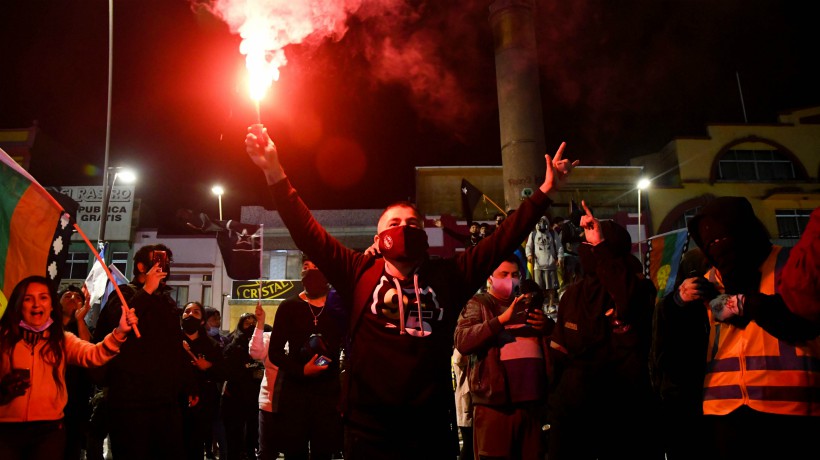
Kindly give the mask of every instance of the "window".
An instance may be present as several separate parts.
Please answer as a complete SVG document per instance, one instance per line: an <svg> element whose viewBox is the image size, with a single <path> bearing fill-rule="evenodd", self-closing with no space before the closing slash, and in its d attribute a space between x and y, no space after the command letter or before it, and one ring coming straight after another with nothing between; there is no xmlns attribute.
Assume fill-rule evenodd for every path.
<svg viewBox="0 0 820 460"><path fill-rule="evenodd" d="M203 285L202 288L202 298L201 296L203 306L207 307L211 305L213 288L209 285Z"/></svg>
<svg viewBox="0 0 820 460"><path fill-rule="evenodd" d="M276 250L270 252L270 260L268 265L269 271L268 275L269 279L286 279L288 256L288 251L284 250Z"/></svg>
<svg viewBox="0 0 820 460"><path fill-rule="evenodd" d="M188 285L176 285L174 286L168 286L172 290L168 293L175 301L178 307L185 305L188 301Z"/></svg>
<svg viewBox="0 0 820 460"><path fill-rule="evenodd" d="M112 252L112 264L118 268L123 275L128 276L127 269L127 265L129 256L129 252Z"/></svg>
<svg viewBox="0 0 820 460"><path fill-rule="evenodd" d="M674 225L674 229L688 228L688 224L691 219L700 212L702 206L696 206L698 207L691 208L684 211L680 218L678 218Z"/></svg>
<svg viewBox="0 0 820 460"><path fill-rule="evenodd" d="M808 209L776 209L776 217L778 228L779 238L784 239L799 239L808 224L810 215L812 210Z"/></svg>
<svg viewBox="0 0 820 460"><path fill-rule="evenodd" d="M67 256L66 262L63 266L60 275L62 279L80 279L85 280L89 271L89 253L85 252L69 252Z"/></svg>
<svg viewBox="0 0 820 460"><path fill-rule="evenodd" d="M776 150L728 150L720 159L718 165L718 179L733 181L760 181L767 182L796 179L794 164L787 157Z"/></svg>

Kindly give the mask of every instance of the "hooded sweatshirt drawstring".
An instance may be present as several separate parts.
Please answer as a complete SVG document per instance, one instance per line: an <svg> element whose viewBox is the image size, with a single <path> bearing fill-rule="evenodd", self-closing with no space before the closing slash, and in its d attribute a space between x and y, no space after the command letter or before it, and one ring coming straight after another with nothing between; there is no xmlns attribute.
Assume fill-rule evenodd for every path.
<svg viewBox="0 0 820 460"><path fill-rule="evenodd" d="M400 334L405 334L405 326L404 303L403 299L404 295L402 288L398 279L394 277L393 280L398 292L399 318L400 320ZM417 310L418 314L419 330L423 333L422 313L421 308L420 291L419 287L418 274L414 272L414 291L417 301Z"/></svg>
<svg viewBox="0 0 820 460"><path fill-rule="evenodd" d="M418 274L414 272L414 291L416 298L417 302L418 322L418 330L423 334L423 328L422 313L420 293L418 278Z"/></svg>
<svg viewBox="0 0 820 460"><path fill-rule="evenodd" d="M397 278L393 278L394 284L396 288L398 293L397 297L398 297L399 310L400 330L400 334L405 334L404 308L403 295L403 291L400 284L399 280Z"/></svg>

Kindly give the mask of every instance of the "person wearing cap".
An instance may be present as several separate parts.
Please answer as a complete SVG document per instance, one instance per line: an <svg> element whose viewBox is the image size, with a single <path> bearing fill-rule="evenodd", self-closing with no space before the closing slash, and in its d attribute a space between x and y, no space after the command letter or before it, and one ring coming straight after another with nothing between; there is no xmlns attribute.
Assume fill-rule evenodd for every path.
<svg viewBox="0 0 820 460"><path fill-rule="evenodd" d="M656 403L649 376L649 352L651 341L654 301L657 292L653 283L642 275L638 258L631 254L631 238L626 229L612 221L598 221L582 200L585 213L578 222L584 231L584 241L577 247L583 275L577 282L569 286L560 301L556 323L549 345L549 358L552 369L548 399L549 440L547 457L551 460L637 459L663 460L663 453L658 440L654 408Z"/></svg>
<svg viewBox="0 0 820 460"><path fill-rule="evenodd" d="M691 453L723 459L778 458L798 458L804 455L808 440L797 437L799 433L820 433L820 326L792 312L777 289L781 269L788 259L788 249L772 244L765 227L745 197L718 197L707 204L688 223L689 233L712 266L705 276L686 278L676 291L666 296L660 306L669 324L666 329L665 342L677 350L689 349L689 353L677 353L677 361L667 365L679 365L681 373L697 376L702 384L703 429L697 432L701 439L691 439Z"/></svg>

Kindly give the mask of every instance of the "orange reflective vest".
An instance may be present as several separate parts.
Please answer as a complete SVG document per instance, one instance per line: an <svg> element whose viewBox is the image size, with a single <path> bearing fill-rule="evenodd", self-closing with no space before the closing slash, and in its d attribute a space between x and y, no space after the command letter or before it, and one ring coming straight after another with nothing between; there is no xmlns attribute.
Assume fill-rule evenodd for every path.
<svg viewBox="0 0 820 460"><path fill-rule="evenodd" d="M820 336L807 342L789 343L780 340L769 334L753 320L744 329L715 321L707 304L710 322L710 332L704 388L703 412L707 415L725 415L744 405L761 412L789 415L809 415L820 416ZM761 267L762 276L759 292L770 295L775 294L776 274L785 262L788 251L781 251L781 246L773 246L770 255ZM705 277L723 289L720 274L713 268Z"/></svg>

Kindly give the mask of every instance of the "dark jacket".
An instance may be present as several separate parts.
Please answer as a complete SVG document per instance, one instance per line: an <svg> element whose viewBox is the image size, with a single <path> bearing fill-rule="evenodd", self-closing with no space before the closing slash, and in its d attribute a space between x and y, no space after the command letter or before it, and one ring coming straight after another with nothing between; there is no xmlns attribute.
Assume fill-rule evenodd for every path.
<svg viewBox="0 0 820 460"><path fill-rule="evenodd" d="M455 346L462 355L469 356L468 375L472 403L477 404L498 406L510 403L510 399L505 368L500 358L500 350L503 343L515 340L499 321L498 316L506 310L511 302L500 300L488 293L481 293L473 297L467 304L460 315L455 334ZM547 363L547 336L545 333L539 340L545 364Z"/></svg>
<svg viewBox="0 0 820 460"><path fill-rule="evenodd" d="M213 365L204 372L194 365L190 363L191 359L188 364L193 370L197 385L200 391L200 404L209 408L217 408L219 404L219 397L222 385L226 377L226 371L221 347L217 341L207 335L204 329L200 329L198 337L193 341L184 335L184 340L189 344L191 352L196 356L202 356Z"/></svg>
<svg viewBox="0 0 820 460"><path fill-rule="evenodd" d="M138 327L142 338L130 337L122 346L120 355L105 366L104 385L108 387L107 400L111 408L141 408L174 404L187 400L187 395L198 394L190 359L182 346L183 333L180 327L180 318L175 301L161 288L151 294L146 293L139 285L129 284L119 286L130 308L134 309L139 321ZM95 340L100 338L96 335L111 330L118 324L121 313L121 302L118 295L111 295L100 315L95 332Z"/></svg>
<svg viewBox="0 0 820 460"><path fill-rule="evenodd" d="M349 357L350 389L348 394L350 406L362 411L379 414L379 420L402 420L403 415L417 415L446 412L453 401L450 363L456 319L461 309L503 259L517 248L551 202L538 188L492 236L452 258L444 259L428 259L421 264L416 273L423 296L425 336L419 338L411 333L402 334L396 324L379 311L377 303L394 288L385 273L385 260L347 248L325 231L314 219L286 178L270 187L279 212L297 246L316 264L350 307L350 350Z"/></svg>
<svg viewBox="0 0 820 460"><path fill-rule="evenodd" d="M237 330L232 335L232 339L223 351L226 374L226 384L224 394L232 398L245 407L256 407L258 403L258 397L262 379L264 375L264 364L260 361L251 358L249 352L249 344L253 329L246 333L242 333Z"/></svg>
<svg viewBox="0 0 820 460"><path fill-rule="evenodd" d="M560 300L557 323L550 344L550 357L554 370L551 381L550 402L551 417L559 418L581 410L601 411L621 400L629 400L633 394L636 409L642 400L645 405L651 394L649 374L649 351L651 339L651 326L656 290L652 282L638 274L628 252L629 243L622 244L605 234L606 239L595 247L585 243L579 248L584 271L582 280L569 287Z"/></svg>

